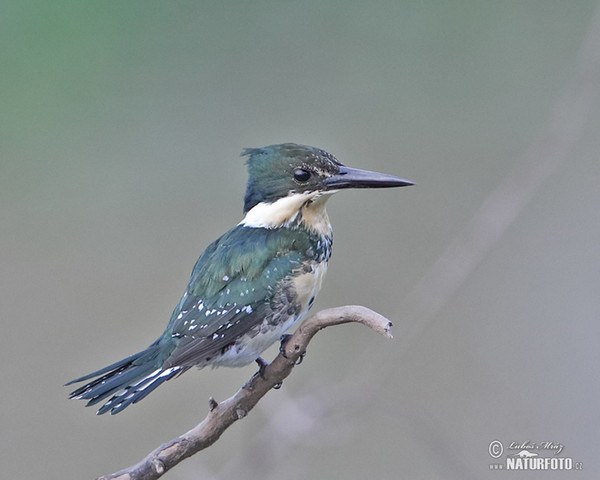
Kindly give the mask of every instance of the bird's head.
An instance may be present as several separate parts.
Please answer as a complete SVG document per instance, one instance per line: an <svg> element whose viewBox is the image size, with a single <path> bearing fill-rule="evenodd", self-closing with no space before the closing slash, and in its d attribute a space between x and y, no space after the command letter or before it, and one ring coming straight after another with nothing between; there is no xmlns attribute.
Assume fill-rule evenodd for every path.
<svg viewBox="0 0 600 480"><path fill-rule="evenodd" d="M271 204L280 199L297 194L315 193L319 194L332 193L343 188L381 188L414 185L412 182L389 175L347 167L342 164L332 155L318 148L290 143L245 149L242 154L247 157L249 177L244 203L245 214L258 204Z"/></svg>

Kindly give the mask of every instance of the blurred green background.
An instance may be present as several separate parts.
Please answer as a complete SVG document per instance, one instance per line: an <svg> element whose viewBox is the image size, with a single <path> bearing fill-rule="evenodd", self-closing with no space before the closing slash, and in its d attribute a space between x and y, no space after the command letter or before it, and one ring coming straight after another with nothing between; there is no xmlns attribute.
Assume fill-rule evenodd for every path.
<svg viewBox="0 0 600 480"><path fill-rule="evenodd" d="M255 368L190 371L116 417L97 417L80 402L68 401L64 382L142 349L159 335L185 286L194 261L208 243L240 220L246 173L240 149L290 141L322 147L349 165L386 172L416 181L418 186L400 190L342 192L328 203L336 241L328 277L315 308L358 303L373 308L393 320L395 340L388 341L359 326L341 326L324 331L312 342L307 358L278 391L271 392L248 417L228 430L217 444L166 474L169 479L425 478L434 479L530 478L527 473L490 471L489 442L558 442L566 446L561 455L583 462L585 472L544 472L539 478L587 478L598 473L600 296L600 105L597 98L599 41L595 1L260 1L135 1L119 2L3 2L0 8L0 262L1 367L0 454L4 478L92 478L134 464L153 448L197 424L207 411L209 395L221 400L233 394Z"/></svg>

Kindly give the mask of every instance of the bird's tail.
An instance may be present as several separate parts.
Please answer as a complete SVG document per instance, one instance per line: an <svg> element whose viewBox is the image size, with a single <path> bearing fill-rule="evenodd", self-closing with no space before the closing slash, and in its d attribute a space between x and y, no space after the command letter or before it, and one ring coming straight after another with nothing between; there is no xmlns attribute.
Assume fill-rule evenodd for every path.
<svg viewBox="0 0 600 480"><path fill-rule="evenodd" d="M92 381L80 387L71 393L69 398L82 399L88 400L86 406L94 405L113 395L98 411L98 415L108 412L112 414L118 413L131 404L140 401L164 382L190 368L177 366L163 369L161 358L161 347L157 341L144 350L99 370L71 381L65 385L69 385L95 378Z"/></svg>

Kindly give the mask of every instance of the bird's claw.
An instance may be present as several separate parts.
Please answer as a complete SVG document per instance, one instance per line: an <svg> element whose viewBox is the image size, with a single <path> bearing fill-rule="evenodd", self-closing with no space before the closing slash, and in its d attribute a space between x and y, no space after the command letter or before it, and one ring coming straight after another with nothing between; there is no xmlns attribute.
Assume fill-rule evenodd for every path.
<svg viewBox="0 0 600 480"><path fill-rule="evenodd" d="M292 336L291 334L282 334L280 338L280 344L279 351L281 355L285 358L287 358L287 356L285 352L285 348Z"/></svg>
<svg viewBox="0 0 600 480"><path fill-rule="evenodd" d="M255 359L255 361L259 366L258 375L263 379L265 379L265 373L266 367L270 364L260 356Z"/></svg>
<svg viewBox="0 0 600 480"><path fill-rule="evenodd" d="M280 339L280 344L279 351L281 355L285 358L288 358L285 351L287 344L293 335L289 334L283 334ZM305 351L301 353L296 362L296 365L300 365L302 362L306 354L306 352Z"/></svg>
<svg viewBox="0 0 600 480"><path fill-rule="evenodd" d="M259 367L259 371L254 375L257 375L264 380L266 380L265 373L266 368L269 366L269 363L265 361L262 357L259 357L255 359L255 361ZM277 389L281 388L283 382L279 382L272 386L273 389Z"/></svg>

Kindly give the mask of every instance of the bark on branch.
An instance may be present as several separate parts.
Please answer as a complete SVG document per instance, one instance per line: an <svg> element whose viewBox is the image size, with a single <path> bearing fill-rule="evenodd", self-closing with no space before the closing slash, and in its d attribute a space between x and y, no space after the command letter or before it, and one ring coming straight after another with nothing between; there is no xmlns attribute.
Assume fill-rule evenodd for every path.
<svg viewBox="0 0 600 480"><path fill-rule="evenodd" d="M148 480L157 479L184 459L212 445L228 427L238 420L244 418L265 394L275 386L282 383L305 352L308 344L317 332L325 327L354 322L360 323L391 339L391 322L374 311L362 306L344 306L320 311L303 322L285 345L285 356L280 354L265 368L262 376L256 374L231 397L219 403L211 398L209 402L209 412L206 418L190 431L162 445L149 454L138 464L110 475L99 477L99 480Z"/></svg>

